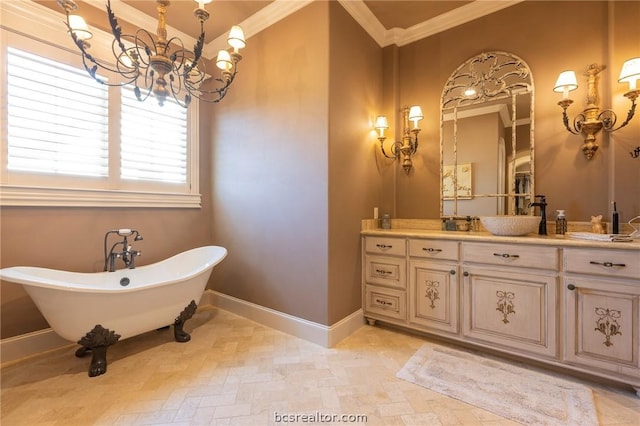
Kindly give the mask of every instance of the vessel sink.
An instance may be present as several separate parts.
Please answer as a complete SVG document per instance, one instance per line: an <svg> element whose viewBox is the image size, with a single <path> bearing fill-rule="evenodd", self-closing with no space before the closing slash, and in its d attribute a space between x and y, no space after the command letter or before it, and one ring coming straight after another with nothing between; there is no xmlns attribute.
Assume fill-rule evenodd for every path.
<svg viewBox="0 0 640 426"><path fill-rule="evenodd" d="M481 216L480 220L485 229L492 234L499 236L517 236L526 235L537 231L540 221L540 216L512 216L504 215L502 216Z"/></svg>

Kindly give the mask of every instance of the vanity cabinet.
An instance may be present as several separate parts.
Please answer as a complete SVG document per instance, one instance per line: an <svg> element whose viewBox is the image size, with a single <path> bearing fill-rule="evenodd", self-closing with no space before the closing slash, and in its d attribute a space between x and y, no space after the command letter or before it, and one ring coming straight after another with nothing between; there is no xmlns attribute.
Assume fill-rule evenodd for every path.
<svg viewBox="0 0 640 426"><path fill-rule="evenodd" d="M409 239L409 322L418 326L425 330L441 331L446 333L457 334L459 329L458 295L459 291L458 242L451 241Z"/></svg>
<svg viewBox="0 0 640 426"><path fill-rule="evenodd" d="M566 326L564 359L571 363L588 368L611 372L618 375L640 377L640 251L618 251L565 249L564 254L564 283Z"/></svg>
<svg viewBox="0 0 640 426"><path fill-rule="evenodd" d="M364 295L363 305L364 311L370 323L374 323L376 318L398 320L404 321L407 317L406 288L406 243L404 239L398 238L387 238L369 237L364 239L365 252L363 265L364 271Z"/></svg>
<svg viewBox="0 0 640 426"><path fill-rule="evenodd" d="M363 314L372 325L378 320L406 328L547 363L558 367L628 383L640 394L640 244L632 243L623 246L550 239L524 239L484 237L477 234L461 235L433 232L430 237L416 236L417 232L401 233L383 237L373 231L363 234Z"/></svg>

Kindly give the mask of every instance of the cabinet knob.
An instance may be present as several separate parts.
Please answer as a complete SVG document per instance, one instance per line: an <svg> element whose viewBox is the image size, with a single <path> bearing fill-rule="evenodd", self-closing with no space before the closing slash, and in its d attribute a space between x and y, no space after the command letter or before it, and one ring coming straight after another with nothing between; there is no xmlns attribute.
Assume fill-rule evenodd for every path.
<svg viewBox="0 0 640 426"><path fill-rule="evenodd" d="M462 273L464 274L463 275L466 277L470 276L468 275L470 274L466 271Z"/></svg>
<svg viewBox="0 0 640 426"><path fill-rule="evenodd" d="M576 286L572 284L571 284L567 285L567 287L568 289L573 291L574 290L576 289Z"/></svg>
<svg viewBox="0 0 640 426"><path fill-rule="evenodd" d="M452 269L451 271L450 269L450 274L453 275L457 274L456 273L456 271Z"/></svg>

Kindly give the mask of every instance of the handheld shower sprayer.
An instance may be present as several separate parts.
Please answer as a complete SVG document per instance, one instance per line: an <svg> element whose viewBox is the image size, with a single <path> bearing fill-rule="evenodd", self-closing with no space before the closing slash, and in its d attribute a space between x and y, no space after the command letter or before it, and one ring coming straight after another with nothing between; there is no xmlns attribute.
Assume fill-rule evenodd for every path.
<svg viewBox="0 0 640 426"><path fill-rule="evenodd" d="M133 241L140 241L144 239L138 230L127 228L121 228L107 231L104 237L104 257L105 261L103 270L105 271L110 270L110 261L115 248L119 245L122 245L122 253L118 253L118 257L122 254L124 260L126 256L128 256L131 247L128 242L128 237L134 236ZM108 238L110 234L116 234L124 239L113 244L110 250L107 249ZM135 254L140 255L139 251ZM128 263L128 259L124 263Z"/></svg>

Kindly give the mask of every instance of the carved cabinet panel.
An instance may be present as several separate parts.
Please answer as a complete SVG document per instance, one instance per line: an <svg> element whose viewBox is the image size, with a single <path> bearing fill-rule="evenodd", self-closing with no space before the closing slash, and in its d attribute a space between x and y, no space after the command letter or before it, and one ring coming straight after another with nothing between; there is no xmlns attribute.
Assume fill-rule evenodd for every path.
<svg viewBox="0 0 640 426"><path fill-rule="evenodd" d="M419 261L410 261L409 295L409 319L411 323L422 326L427 330L439 330L452 333L458 333L458 265L439 262Z"/></svg>
<svg viewBox="0 0 640 426"><path fill-rule="evenodd" d="M462 296L463 322L462 332L465 338L503 347L550 356L556 356L556 324L557 276L550 274L540 274L476 267L464 267Z"/></svg>
<svg viewBox="0 0 640 426"><path fill-rule="evenodd" d="M565 359L570 362L633 376L640 377L639 353L640 349L640 319L639 315L640 285L628 282L570 276L565 278L566 310L566 321L567 325Z"/></svg>

